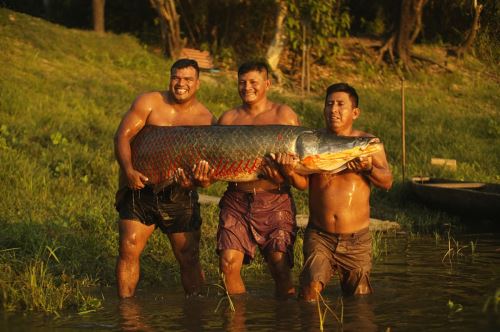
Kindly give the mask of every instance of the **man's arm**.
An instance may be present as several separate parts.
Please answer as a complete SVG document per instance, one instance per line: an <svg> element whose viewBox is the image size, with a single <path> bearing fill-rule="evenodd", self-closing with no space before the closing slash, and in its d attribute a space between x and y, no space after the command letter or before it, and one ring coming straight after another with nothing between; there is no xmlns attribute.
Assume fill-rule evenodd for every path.
<svg viewBox="0 0 500 332"><path fill-rule="evenodd" d="M123 118L114 136L114 142L115 156L122 170L126 176L129 187L134 190L144 188L144 183L148 181L147 177L133 168L131 157L131 151L130 142L144 126L148 117L152 110L147 95L142 95L136 99L129 110Z"/></svg>
<svg viewBox="0 0 500 332"><path fill-rule="evenodd" d="M384 149L382 151L378 152L371 156L357 158L347 164L347 169L354 171L359 172L366 176L372 184L379 188L387 190L391 188L393 180L392 174L389 167Z"/></svg>
<svg viewBox="0 0 500 332"><path fill-rule="evenodd" d="M291 184L291 185L300 190L306 190L308 187L308 176L299 174L295 172L295 167L299 161L298 157L294 154L280 153L275 154L271 154L270 157L274 163L276 163L279 170L280 175Z"/></svg>

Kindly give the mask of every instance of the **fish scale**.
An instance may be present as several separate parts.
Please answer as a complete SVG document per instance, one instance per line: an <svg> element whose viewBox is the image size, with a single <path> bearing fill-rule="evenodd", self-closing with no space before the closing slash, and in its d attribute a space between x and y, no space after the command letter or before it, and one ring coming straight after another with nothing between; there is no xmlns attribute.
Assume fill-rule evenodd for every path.
<svg viewBox="0 0 500 332"><path fill-rule="evenodd" d="M347 137L340 137L318 130L312 130L304 127L280 125L256 126L158 126L146 125L131 142L132 162L135 169L147 176L151 184L162 184L172 182L175 170L180 167L190 174L193 166L201 160L206 160L214 170L214 178L218 180L239 182L256 180L261 172L264 157L272 153L295 153L300 159L296 171L303 174L307 174L328 171L336 171L348 161L363 154L359 147L367 148L373 138ZM327 155L326 163L322 158ZM335 159L336 154L341 157Z"/></svg>

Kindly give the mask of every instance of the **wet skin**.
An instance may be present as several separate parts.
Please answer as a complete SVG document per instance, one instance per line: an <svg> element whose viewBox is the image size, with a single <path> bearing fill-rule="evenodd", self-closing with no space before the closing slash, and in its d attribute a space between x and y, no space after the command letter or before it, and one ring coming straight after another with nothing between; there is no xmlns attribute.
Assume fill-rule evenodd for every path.
<svg viewBox="0 0 500 332"><path fill-rule="evenodd" d="M314 174L309 176L309 201L310 223L318 228L331 233L353 233L369 226L370 214L369 198L372 184L380 188L388 190L392 184L392 176L383 150L370 157L360 158L348 163L346 170L336 174ZM326 129L335 135L346 136L371 137L368 133L353 129L353 122L359 117L361 110L353 105L351 100L346 92L335 92L326 97L324 114ZM313 282L308 285L302 285L301 295L306 301L317 300L317 294L325 287L319 282ZM370 290L367 285L360 285L356 291L359 295L366 293Z"/></svg>
<svg viewBox="0 0 500 332"><path fill-rule="evenodd" d="M267 76L266 72L251 71L238 76L238 90L243 104L225 112L218 121L218 125L269 125L273 124L292 125L299 125L298 117L290 107L267 100L267 92L270 87L271 83ZM219 258L220 271L225 275L227 289L230 294L240 294L246 291L245 286L240 273L244 257L243 252L229 249L221 251ZM295 292L291 277L291 272L285 253L279 252L269 252L266 257L269 269L275 282L276 293L278 297L285 297ZM263 178L252 182L236 183L238 190L252 192L277 189L285 184L285 179L277 168L270 165L264 169Z"/></svg>
<svg viewBox="0 0 500 332"><path fill-rule="evenodd" d="M120 187L125 186L135 190L142 189L148 181L147 177L134 169L131 160L130 142L145 125L169 126L192 125L207 125L214 124L216 120L206 107L196 100L195 96L200 84L196 70L192 67L175 69L171 76L168 91L144 93L137 98L123 118L115 135L115 154L120 166ZM154 230L155 225L147 226L135 220L119 220L119 253L116 266L116 273L119 297L124 298L133 296L139 279L140 269L139 262L140 256L149 238ZM204 280L204 276L199 261L199 240L200 236L199 232L192 232L168 234L169 239L176 258L180 266L182 284L187 294L199 293Z"/></svg>

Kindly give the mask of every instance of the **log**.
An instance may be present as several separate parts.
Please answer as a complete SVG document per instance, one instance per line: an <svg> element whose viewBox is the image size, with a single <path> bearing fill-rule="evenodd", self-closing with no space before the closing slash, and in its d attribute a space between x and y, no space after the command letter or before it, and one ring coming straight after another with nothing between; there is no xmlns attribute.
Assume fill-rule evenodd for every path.
<svg viewBox="0 0 500 332"><path fill-rule="evenodd" d="M387 220L383 220L372 218L370 218L370 225L369 227L372 232L382 231L381 232L397 231L401 229L401 226L396 222ZM199 194L199 203L204 205L213 204L217 205L220 201L220 197L207 195L203 194ZM298 214L296 217L297 223L298 228L305 228L307 225L309 217L307 214Z"/></svg>

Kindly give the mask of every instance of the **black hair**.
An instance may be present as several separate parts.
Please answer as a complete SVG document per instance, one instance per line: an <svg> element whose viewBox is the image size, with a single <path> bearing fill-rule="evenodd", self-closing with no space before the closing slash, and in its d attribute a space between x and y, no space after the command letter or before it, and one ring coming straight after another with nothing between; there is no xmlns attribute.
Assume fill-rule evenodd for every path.
<svg viewBox="0 0 500 332"><path fill-rule="evenodd" d="M326 91L325 102L329 95L336 92L344 92L348 94L354 107L356 108L358 107L359 99L358 95L354 87L353 87L346 83L336 83L329 86Z"/></svg>
<svg viewBox="0 0 500 332"><path fill-rule="evenodd" d="M200 70L197 61L193 60L194 59L181 58L172 64L170 71L170 72L172 76L177 69L182 69L190 67L194 68L196 72L196 76L199 77L199 74Z"/></svg>
<svg viewBox="0 0 500 332"><path fill-rule="evenodd" d="M246 62L240 65L238 69L238 76L240 76L247 73L251 71L265 72L266 76L266 78L268 78L270 70L268 65L266 62L262 61L249 61L251 62Z"/></svg>

